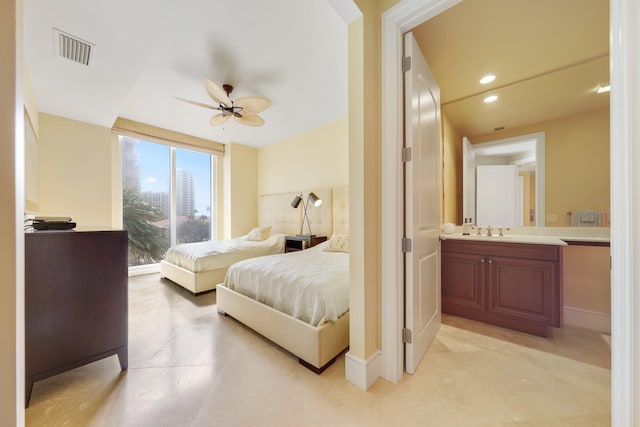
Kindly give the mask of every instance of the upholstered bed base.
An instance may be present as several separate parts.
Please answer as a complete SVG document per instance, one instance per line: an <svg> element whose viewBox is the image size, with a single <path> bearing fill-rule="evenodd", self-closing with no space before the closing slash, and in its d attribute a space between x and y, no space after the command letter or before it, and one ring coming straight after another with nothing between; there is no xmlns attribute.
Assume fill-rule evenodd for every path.
<svg viewBox="0 0 640 427"><path fill-rule="evenodd" d="M333 362L338 355L349 346L349 313L345 314L335 322L328 322L318 327L313 326L227 288L222 284L217 284L216 291L217 309L219 313L226 314L234 318L295 355L300 359L300 363L318 373L322 371Z"/></svg>
<svg viewBox="0 0 640 427"><path fill-rule="evenodd" d="M161 276L166 278L183 287L195 294L197 294L215 289L217 284L224 281L228 267L195 273L171 263L163 260L160 266Z"/></svg>

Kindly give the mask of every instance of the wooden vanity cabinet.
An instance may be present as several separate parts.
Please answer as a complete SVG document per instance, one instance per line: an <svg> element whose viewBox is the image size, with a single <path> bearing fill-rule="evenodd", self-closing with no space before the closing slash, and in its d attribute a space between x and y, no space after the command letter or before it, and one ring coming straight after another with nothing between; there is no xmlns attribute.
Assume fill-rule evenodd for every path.
<svg viewBox="0 0 640 427"><path fill-rule="evenodd" d="M445 245L443 241L441 274L442 280L441 299L442 297L442 309L446 314L445 307L453 306L457 307L464 312L479 312L481 313L486 311L486 280L485 257L474 254L450 252L443 249Z"/></svg>
<svg viewBox="0 0 640 427"><path fill-rule="evenodd" d="M463 241L450 239L442 241L442 312L546 337L548 326L561 327L562 288L561 277L561 246L494 242Z"/></svg>

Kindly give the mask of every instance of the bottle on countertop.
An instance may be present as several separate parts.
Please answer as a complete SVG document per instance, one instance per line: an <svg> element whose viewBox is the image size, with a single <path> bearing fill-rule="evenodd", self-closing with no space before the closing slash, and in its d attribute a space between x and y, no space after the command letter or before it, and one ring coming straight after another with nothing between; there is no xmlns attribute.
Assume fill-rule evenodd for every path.
<svg viewBox="0 0 640 427"><path fill-rule="evenodd" d="M464 221L462 227L462 234L465 235L470 235L471 219L472 218L464 218Z"/></svg>

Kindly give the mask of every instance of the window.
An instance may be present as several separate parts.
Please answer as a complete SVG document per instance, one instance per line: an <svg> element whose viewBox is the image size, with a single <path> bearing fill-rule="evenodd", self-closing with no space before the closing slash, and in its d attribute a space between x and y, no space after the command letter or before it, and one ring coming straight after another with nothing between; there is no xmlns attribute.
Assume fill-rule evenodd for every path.
<svg viewBox="0 0 640 427"><path fill-rule="evenodd" d="M177 148L175 152L176 176L176 243L185 243L211 240L212 196L212 165L211 156L199 152Z"/></svg>
<svg viewBox="0 0 640 427"><path fill-rule="evenodd" d="M215 234L215 201L214 194L217 156L206 153L154 143L129 137L122 136L123 158L123 218L124 228L129 232L129 267L159 263L163 259L166 251L171 245L210 240Z"/></svg>

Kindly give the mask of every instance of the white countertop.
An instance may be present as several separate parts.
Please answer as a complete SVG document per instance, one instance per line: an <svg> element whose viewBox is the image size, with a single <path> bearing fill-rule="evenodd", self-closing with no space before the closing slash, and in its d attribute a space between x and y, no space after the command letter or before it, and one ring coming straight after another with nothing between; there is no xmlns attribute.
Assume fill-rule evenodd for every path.
<svg viewBox="0 0 640 427"><path fill-rule="evenodd" d="M551 236L516 235L499 236L495 235L490 237L473 235L463 235L460 233L453 233L449 234L443 233L440 238L443 240L451 239L456 240L461 240L485 242L519 243L528 244L554 245L561 246L567 246L566 242L558 238Z"/></svg>
<svg viewBox="0 0 640 427"><path fill-rule="evenodd" d="M566 241L582 242L589 243L610 243L610 228L571 227L511 227L504 230L504 237L498 236L498 227L493 227L493 237L486 237L486 227L482 228L482 236L476 236L477 229L472 229L470 236L462 236L462 226L456 226L454 233L441 233L441 239L448 239L503 242L508 243L523 243L536 244L559 245L563 246L567 245Z"/></svg>

